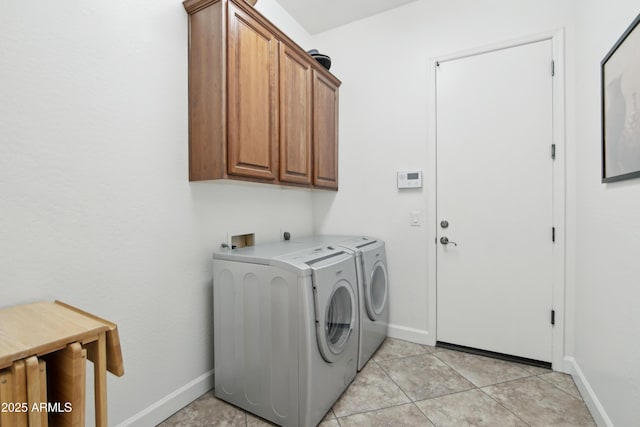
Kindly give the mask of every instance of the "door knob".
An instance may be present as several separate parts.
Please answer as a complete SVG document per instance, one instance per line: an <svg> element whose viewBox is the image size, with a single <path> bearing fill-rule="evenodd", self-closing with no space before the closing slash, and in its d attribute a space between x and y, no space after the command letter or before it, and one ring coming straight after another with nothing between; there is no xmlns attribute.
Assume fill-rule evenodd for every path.
<svg viewBox="0 0 640 427"><path fill-rule="evenodd" d="M440 222L440 226L443 228L448 228L449 224L447 220L443 220Z"/></svg>
<svg viewBox="0 0 640 427"><path fill-rule="evenodd" d="M440 238L440 240L441 244L445 245L452 244L455 246L457 246L457 243L449 240L448 237L444 236Z"/></svg>

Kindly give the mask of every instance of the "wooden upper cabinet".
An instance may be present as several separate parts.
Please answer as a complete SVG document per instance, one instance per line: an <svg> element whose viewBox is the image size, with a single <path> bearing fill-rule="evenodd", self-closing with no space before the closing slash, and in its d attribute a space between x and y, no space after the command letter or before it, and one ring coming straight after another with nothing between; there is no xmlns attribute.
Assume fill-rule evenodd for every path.
<svg viewBox="0 0 640 427"><path fill-rule="evenodd" d="M226 62L226 52L224 35L222 30L225 19L221 1L202 8L199 2L193 1L183 3L189 14L189 63L188 76L189 110L189 180L194 181L227 178L227 144L225 72L223 72Z"/></svg>
<svg viewBox="0 0 640 427"><path fill-rule="evenodd" d="M284 44L280 44L280 181L303 184L311 184L311 171L312 101L312 69L309 60Z"/></svg>
<svg viewBox="0 0 640 427"><path fill-rule="evenodd" d="M329 78L314 71L313 76L313 109L314 113L313 120L313 152L314 162L313 185L319 187L331 189L338 189L338 93L339 81Z"/></svg>
<svg viewBox="0 0 640 427"><path fill-rule="evenodd" d="M183 4L189 16L189 180L237 179L301 186L337 189L337 106L339 81L281 31L243 0L186 0Z"/></svg>
<svg viewBox="0 0 640 427"><path fill-rule="evenodd" d="M228 21L228 152L228 173L266 179L276 179L278 168L278 82L277 75L279 42L272 33L259 22L229 2Z"/></svg>

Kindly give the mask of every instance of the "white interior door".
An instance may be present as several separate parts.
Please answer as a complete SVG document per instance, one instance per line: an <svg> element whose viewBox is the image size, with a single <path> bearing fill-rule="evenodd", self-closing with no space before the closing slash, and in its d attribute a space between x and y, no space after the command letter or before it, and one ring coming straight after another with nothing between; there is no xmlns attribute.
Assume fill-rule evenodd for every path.
<svg viewBox="0 0 640 427"><path fill-rule="evenodd" d="M437 341L445 342L547 362L551 361L552 333L550 319L552 304L552 207L553 185L551 149L552 139L552 43L547 40L442 62L437 70ZM442 237L456 243L442 244ZM449 222L446 228L441 225L442 220Z"/></svg>

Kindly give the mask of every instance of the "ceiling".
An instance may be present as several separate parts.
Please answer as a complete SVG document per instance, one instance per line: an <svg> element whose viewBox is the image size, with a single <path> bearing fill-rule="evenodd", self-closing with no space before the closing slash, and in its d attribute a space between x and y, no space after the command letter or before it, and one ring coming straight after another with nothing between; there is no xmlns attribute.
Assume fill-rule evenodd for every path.
<svg viewBox="0 0 640 427"><path fill-rule="evenodd" d="M321 32L406 4L417 0L275 0L312 35Z"/></svg>

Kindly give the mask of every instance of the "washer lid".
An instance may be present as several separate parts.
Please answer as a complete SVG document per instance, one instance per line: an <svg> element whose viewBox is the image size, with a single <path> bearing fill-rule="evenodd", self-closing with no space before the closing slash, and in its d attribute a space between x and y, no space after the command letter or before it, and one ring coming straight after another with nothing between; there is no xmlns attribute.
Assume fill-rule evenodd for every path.
<svg viewBox="0 0 640 427"><path fill-rule="evenodd" d="M329 246L340 241L348 240L354 238L347 236L319 235L298 237L287 241L281 241L262 243L255 246L233 249L228 248L219 250L213 253L213 259L217 259L268 265L272 263L272 258L282 257L292 253L292 255L310 249L316 249L325 246Z"/></svg>
<svg viewBox="0 0 640 427"><path fill-rule="evenodd" d="M265 243L254 246L235 249L228 249L217 251L213 253L213 259L217 259L268 265L272 262L273 258L303 250L313 245L308 242L293 240L281 241L269 243Z"/></svg>
<svg viewBox="0 0 640 427"><path fill-rule="evenodd" d="M314 270L320 269L348 259L352 259L352 255L339 247L327 246L319 246L313 248L307 249L293 253L274 258L271 264L272 265L291 270L310 274Z"/></svg>
<svg viewBox="0 0 640 427"><path fill-rule="evenodd" d="M338 245L346 248L353 251L358 252L362 252L376 249L380 247L384 247L384 241L375 238L369 237L356 237L339 242Z"/></svg>

